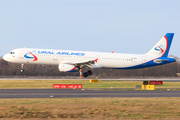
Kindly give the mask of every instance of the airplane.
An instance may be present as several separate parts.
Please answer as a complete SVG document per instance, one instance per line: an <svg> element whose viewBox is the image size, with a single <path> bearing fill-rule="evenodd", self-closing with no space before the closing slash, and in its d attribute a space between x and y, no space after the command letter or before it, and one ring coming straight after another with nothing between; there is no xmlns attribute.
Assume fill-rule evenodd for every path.
<svg viewBox="0 0 180 120"><path fill-rule="evenodd" d="M168 57L168 55L171 44L174 34L175 33L166 33L153 48L148 52L144 54L126 54L111 52L113 53L101 52L94 52L82 51L62 50L44 49L22 48L14 49L9 53L4 55L3 58L6 61L14 63L18 63L21 64L21 71L23 74L24 70L24 65L26 64L47 65L54 65L58 66L60 72L71 72L82 71L82 68L85 68L86 70L83 74L84 77L88 77L88 76L92 75L92 69L97 68L121 69L133 69L149 67L171 63L176 61L174 58Z"/></svg>

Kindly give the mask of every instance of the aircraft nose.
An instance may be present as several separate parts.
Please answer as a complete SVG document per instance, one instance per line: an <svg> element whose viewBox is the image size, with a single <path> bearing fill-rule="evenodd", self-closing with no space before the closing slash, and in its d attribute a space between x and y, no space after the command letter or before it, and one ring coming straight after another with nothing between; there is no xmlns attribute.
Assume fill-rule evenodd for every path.
<svg viewBox="0 0 180 120"><path fill-rule="evenodd" d="M6 53L3 57L4 60L7 61L9 57L8 53L7 55Z"/></svg>

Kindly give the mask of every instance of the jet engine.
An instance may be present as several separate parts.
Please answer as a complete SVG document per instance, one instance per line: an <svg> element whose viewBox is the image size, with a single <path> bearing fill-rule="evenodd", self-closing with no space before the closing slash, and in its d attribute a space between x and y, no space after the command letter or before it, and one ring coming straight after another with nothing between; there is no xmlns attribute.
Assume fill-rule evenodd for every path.
<svg viewBox="0 0 180 120"><path fill-rule="evenodd" d="M80 70L76 67L77 66L66 64L59 64L58 69L59 67L59 71L64 72L75 72Z"/></svg>

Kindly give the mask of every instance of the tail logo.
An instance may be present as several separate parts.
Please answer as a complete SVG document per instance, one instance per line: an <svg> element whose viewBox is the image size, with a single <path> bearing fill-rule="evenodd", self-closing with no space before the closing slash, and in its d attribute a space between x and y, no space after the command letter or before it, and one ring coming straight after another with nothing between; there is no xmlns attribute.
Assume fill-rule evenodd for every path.
<svg viewBox="0 0 180 120"><path fill-rule="evenodd" d="M163 47L163 45L160 45L156 47L155 48L156 51L160 51L160 53L163 53L164 52Z"/></svg>
<svg viewBox="0 0 180 120"><path fill-rule="evenodd" d="M29 51L23 56L28 59L33 59L33 61L37 61L39 59L35 56L36 52L35 50L30 52Z"/></svg>

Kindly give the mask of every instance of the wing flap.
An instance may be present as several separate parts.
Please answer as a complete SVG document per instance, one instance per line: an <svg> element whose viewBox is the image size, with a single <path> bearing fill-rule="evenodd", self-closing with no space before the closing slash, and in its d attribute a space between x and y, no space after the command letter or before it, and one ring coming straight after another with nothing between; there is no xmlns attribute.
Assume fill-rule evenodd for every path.
<svg viewBox="0 0 180 120"><path fill-rule="evenodd" d="M96 62L93 60L88 60L86 61L61 61L60 64L63 64L61 63L66 64L76 65L87 64L94 64Z"/></svg>
<svg viewBox="0 0 180 120"><path fill-rule="evenodd" d="M91 69L96 68L102 68L103 66L97 64L98 59L96 59L94 60L80 61L61 61L60 64L66 64L75 65L77 67L81 68L86 67Z"/></svg>

